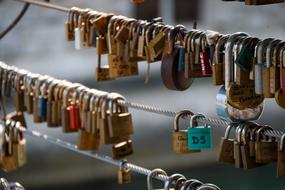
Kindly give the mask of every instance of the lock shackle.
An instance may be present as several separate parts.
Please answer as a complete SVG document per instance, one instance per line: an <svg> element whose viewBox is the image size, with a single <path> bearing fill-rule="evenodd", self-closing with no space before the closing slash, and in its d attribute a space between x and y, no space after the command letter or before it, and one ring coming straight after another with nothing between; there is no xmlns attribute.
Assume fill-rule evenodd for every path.
<svg viewBox="0 0 285 190"><path fill-rule="evenodd" d="M236 138L238 142L242 142L241 135L242 135L242 131L245 126L244 123L239 123L239 124L236 129Z"/></svg>
<svg viewBox="0 0 285 190"><path fill-rule="evenodd" d="M227 127L225 133L224 138L227 139L229 138L230 134L230 133L234 127L236 130L238 123L230 123Z"/></svg>
<svg viewBox="0 0 285 190"><path fill-rule="evenodd" d="M177 178L175 185L174 184L174 189L181 189L182 185L183 186L187 179L182 177L178 179Z"/></svg>
<svg viewBox="0 0 285 190"><path fill-rule="evenodd" d="M200 118L207 118L202 114L195 114L191 117L190 122L190 126L188 127L192 128L196 127L194 126L197 125L197 119Z"/></svg>
<svg viewBox="0 0 285 190"><path fill-rule="evenodd" d="M233 49L235 44L237 40L241 37L249 36L249 34L242 32L238 32L229 36L229 37L225 45L225 88L226 90L229 88L231 80L232 82L234 78L233 69L234 71L233 66L234 66L233 61L234 63L233 58L232 53L233 55Z"/></svg>
<svg viewBox="0 0 285 190"><path fill-rule="evenodd" d="M194 113L189 110L183 110L179 112L175 115L174 122L174 131L177 132L179 131L179 121L182 116L188 115L192 116L193 114Z"/></svg>
<svg viewBox="0 0 285 190"><path fill-rule="evenodd" d="M209 183L205 183L204 185L208 187L211 187L215 190L221 190L217 185ZM203 186L203 185L202 184L202 186Z"/></svg>
<svg viewBox="0 0 285 190"><path fill-rule="evenodd" d="M153 179L154 177L159 175L163 175L167 176L167 173L163 170L159 168L152 170L147 176L147 186L148 190L153 190Z"/></svg>
<svg viewBox="0 0 285 190"><path fill-rule="evenodd" d="M171 175L167 181L165 183L164 190L170 190L171 185L174 184L176 185L177 181L182 178L183 179L187 180L186 179L185 176L181 174L175 174Z"/></svg>
<svg viewBox="0 0 285 190"><path fill-rule="evenodd" d="M263 134L265 130L268 130L273 131L273 128L269 126L265 125L267 126L262 126L261 128L256 131L256 141L259 141L257 142L261 141L261 136L264 135L262 136L267 137Z"/></svg>
<svg viewBox="0 0 285 190"><path fill-rule="evenodd" d="M265 66L268 68L270 68L272 64L272 59L274 47L280 43L282 41L280 40L276 39L272 41L271 41L267 47L266 50L266 61Z"/></svg>
<svg viewBox="0 0 285 190"><path fill-rule="evenodd" d="M264 64L264 55L266 48L274 39L272 38L269 38L265 39L259 43L259 45L257 47L257 64L262 65Z"/></svg>
<svg viewBox="0 0 285 190"><path fill-rule="evenodd" d="M113 93L110 93L111 98L109 102L109 104L110 114L115 113L112 111L116 110L117 113L119 110L120 107L120 113L123 113L128 112L128 108L124 106L119 106L118 101L118 100L122 100L124 101L127 99L121 95L117 93L111 92ZM115 110L114 107L114 106L116 106Z"/></svg>
<svg viewBox="0 0 285 190"><path fill-rule="evenodd" d="M249 141L247 140L252 140L252 134L253 130L257 128L258 126L258 125L252 122L245 122L244 124L244 128L242 129L241 136L241 141L245 144ZM249 132L249 137L247 136L248 134Z"/></svg>
<svg viewBox="0 0 285 190"><path fill-rule="evenodd" d="M106 92L100 91L95 94L92 94L89 102L89 110L92 111L96 112L97 113L98 111L102 111L101 106L103 96L107 96L109 94Z"/></svg>
<svg viewBox="0 0 285 190"><path fill-rule="evenodd" d="M82 85L81 85L79 86L78 86L73 89L72 96L72 104L74 104L74 106L79 99L81 91L82 92L86 91L87 89L88 88Z"/></svg>
<svg viewBox="0 0 285 190"><path fill-rule="evenodd" d="M227 41L229 37L229 35L225 35L221 37L220 37L217 42L215 48L215 63L217 64L222 63L221 57L222 51L221 53L221 48L224 46Z"/></svg>
<svg viewBox="0 0 285 190"><path fill-rule="evenodd" d="M280 140L280 144L279 151L284 151L284 144L285 138L285 134L283 134Z"/></svg>
<svg viewBox="0 0 285 190"><path fill-rule="evenodd" d="M189 179L191 180L186 180L184 184L182 186L180 190L188 190L190 185L195 182L201 183L203 183L196 179Z"/></svg>

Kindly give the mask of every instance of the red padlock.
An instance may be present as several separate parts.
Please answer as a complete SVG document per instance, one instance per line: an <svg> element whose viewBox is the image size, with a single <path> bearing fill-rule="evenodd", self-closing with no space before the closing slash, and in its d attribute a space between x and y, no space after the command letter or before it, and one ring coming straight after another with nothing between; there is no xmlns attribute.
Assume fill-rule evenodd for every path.
<svg viewBox="0 0 285 190"><path fill-rule="evenodd" d="M80 111L79 106L79 102L78 102L80 90L84 90L84 88L77 88L79 89L74 89L74 91L72 95L72 101L70 107L69 105L70 121L70 128L75 130L80 129L81 125Z"/></svg>
<svg viewBox="0 0 285 190"><path fill-rule="evenodd" d="M81 123L80 116L79 107L76 105L72 105L69 107L70 117L70 128L73 129L80 129Z"/></svg>
<svg viewBox="0 0 285 190"><path fill-rule="evenodd" d="M205 52L200 52L200 57L202 72L203 75L206 76L212 75L212 69L210 61L210 51L203 51Z"/></svg>

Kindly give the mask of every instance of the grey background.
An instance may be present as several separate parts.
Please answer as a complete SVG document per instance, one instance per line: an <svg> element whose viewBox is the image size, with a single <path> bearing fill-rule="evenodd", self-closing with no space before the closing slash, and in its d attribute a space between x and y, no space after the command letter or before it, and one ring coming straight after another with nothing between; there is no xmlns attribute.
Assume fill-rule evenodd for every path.
<svg viewBox="0 0 285 190"><path fill-rule="evenodd" d="M146 63L140 63L140 75L136 77L119 79L111 82L96 83L94 74L96 63L96 56L95 49L85 49L80 51L74 50L74 44L65 40L63 23L68 15L64 13L33 6L32 5L24 18L15 29L0 41L0 60L10 65L14 65L41 74L47 74L60 79L65 79L75 82L79 82L90 87L113 92L119 92L131 101L173 110L179 110L187 108L197 112L205 113L210 116L215 116L215 96L219 88L212 85L210 79L196 79L192 87L183 92L168 91L163 85L160 79L160 63L151 64L152 72L152 77L149 85L144 85L144 79L146 68ZM214 128L214 149L191 155L176 155L172 152L171 141L171 131L173 124L172 118L143 112L131 109L133 117L135 132L133 138L135 154L129 157L128 161L151 169L159 167L164 169L170 174L177 172L184 174L188 178L196 178L204 182L214 183L225 189L240 190L259 189L263 190L268 189L280 190L285 188L284 180L276 178L276 164L271 164L264 167L247 171L236 169L231 166L215 162L220 137L223 133L223 129ZM132 184L119 186L116 182L116 176L117 168L99 161L88 158L34 138L28 136L28 164L24 167L15 172L7 174L1 171L0 175L11 181L19 181L28 189L37 190L52 189L146 189L146 176L134 175ZM231 33L239 31L244 31L261 38L274 37L284 40L285 19L284 4L258 7L248 7L240 3L226 3L219 0L200 0L198 28L215 30L224 33ZM95 1L89 0L73 1L62 0L52 2L69 7L73 6L88 7L101 11L130 16L135 16L133 6L128 0L99 0ZM276 129L283 129L285 112L277 106L274 100L267 100L264 112L259 122L272 125ZM0 5L0 30L4 29L12 20L21 8L22 4L18 2L9 0L1 0ZM63 134L60 129L49 129L43 124L32 124L30 116L26 116L29 121L29 128L72 142L76 143L76 135ZM110 147L104 147L103 153L110 154ZM184 23L189 29L192 25L192 20Z"/></svg>

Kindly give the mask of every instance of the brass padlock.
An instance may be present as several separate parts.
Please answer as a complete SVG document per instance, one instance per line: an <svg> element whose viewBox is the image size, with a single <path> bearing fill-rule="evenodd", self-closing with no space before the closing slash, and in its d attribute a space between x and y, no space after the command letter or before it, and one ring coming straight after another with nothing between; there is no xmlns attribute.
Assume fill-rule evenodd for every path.
<svg viewBox="0 0 285 190"><path fill-rule="evenodd" d="M129 113L127 108L125 107L119 106L117 102L119 100L124 100L124 98L122 97L114 97L114 99L110 100L109 103L109 107L110 113L108 116L108 121L109 133L111 137L129 136L129 135L133 134L133 129L132 118L131 113ZM114 108L115 106L115 110Z"/></svg>
<svg viewBox="0 0 285 190"><path fill-rule="evenodd" d="M241 152L241 148L240 148L242 143L241 138L242 131L244 127L243 125L239 124L236 129L236 137L234 143L234 154L235 164L235 168L243 168L243 165Z"/></svg>
<svg viewBox="0 0 285 190"><path fill-rule="evenodd" d="M101 144L116 144L125 141L129 140L131 138L128 136L123 136L111 137L109 132L108 121L108 115L110 114L110 110L107 109L108 106L107 105L110 100L111 97L108 97L105 95L101 97L99 105L100 105L101 111L101 116L99 120L100 124L99 123L100 140Z"/></svg>
<svg viewBox="0 0 285 190"><path fill-rule="evenodd" d="M117 174L118 180L118 184L127 184L131 182L131 173L130 169L126 168L127 161L123 161L122 160L121 165L119 169Z"/></svg>
<svg viewBox="0 0 285 190"><path fill-rule="evenodd" d="M241 139L242 143L240 149L241 147L241 155L243 164L243 168L246 169L250 169L262 166L262 164L260 164L256 163L255 157L252 157L250 154L250 148L251 134L255 127L256 129L257 125L253 124L255 123L247 122L243 124L244 126L243 131L242 129Z"/></svg>
<svg viewBox="0 0 285 190"><path fill-rule="evenodd" d="M234 153L234 139L229 139L231 130L234 128L236 128L236 124L235 123L231 123L226 129L224 137L221 138L219 152L218 151L217 161L222 162L228 163L231 164L235 164Z"/></svg>
<svg viewBox="0 0 285 190"><path fill-rule="evenodd" d="M277 160L277 150L278 152L277 146L277 142L275 138L271 138L271 139L267 136L263 134L262 134L265 130L273 130L271 127L267 126L263 126L257 131L256 136L255 148L256 152L256 162L258 163L267 164L273 162ZM262 140L262 135L263 135L263 139Z"/></svg>
<svg viewBox="0 0 285 190"><path fill-rule="evenodd" d="M2 161L1 168L6 172L11 172L16 170L17 168L17 163L15 159L14 160L13 151L13 141L12 143L13 134L12 130L11 130L9 125L11 125L12 124L8 124L8 127L6 123L5 122L6 128L5 134L6 133L4 137L3 150L4 152L2 156Z"/></svg>
<svg viewBox="0 0 285 190"><path fill-rule="evenodd" d="M173 151L176 153L187 153L198 152L196 151L190 151L188 147L188 131L186 130L179 130L179 119L183 116L193 115L193 113L191 111L187 110L183 110L176 114L174 121L174 129L172 137L173 139Z"/></svg>
<svg viewBox="0 0 285 190"><path fill-rule="evenodd" d="M213 65L212 63L213 77L213 84L216 85L220 85L224 84L224 56L221 52L225 44L227 39L228 39L228 36L223 36L218 40L216 45L215 48L215 60Z"/></svg>
<svg viewBox="0 0 285 190"><path fill-rule="evenodd" d="M118 159L116 160L120 159L125 158L125 157L130 155L133 154L133 150L132 141L130 138L129 140L122 142L119 143L112 146L112 158L114 159Z"/></svg>
<svg viewBox="0 0 285 190"><path fill-rule="evenodd" d="M281 177L284 178L285 176L285 152L284 148L285 134L281 137L280 141L278 153L277 166L277 177Z"/></svg>
<svg viewBox="0 0 285 190"><path fill-rule="evenodd" d="M13 148L13 156L15 160L15 163L17 163L17 167L21 167L25 165L27 163L26 152L26 140L24 136L22 131L20 131L20 129L16 128L20 126L20 123L18 122L16 122L16 126L14 130Z"/></svg>

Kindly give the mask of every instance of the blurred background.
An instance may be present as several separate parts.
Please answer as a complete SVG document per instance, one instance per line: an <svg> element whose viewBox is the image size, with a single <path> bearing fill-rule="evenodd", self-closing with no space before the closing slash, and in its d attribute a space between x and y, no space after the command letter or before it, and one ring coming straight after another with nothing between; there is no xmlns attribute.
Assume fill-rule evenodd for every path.
<svg viewBox="0 0 285 190"><path fill-rule="evenodd" d="M131 101L177 111L185 108L211 116L215 116L215 97L219 88L212 85L211 79L196 79L191 88L182 92L169 91L163 85L160 79L160 63L152 63L151 68L152 77L149 84L145 85L146 65L143 61L140 65L140 76L119 79L109 82L96 83L95 78L96 54L94 49L75 50L73 42L66 42L64 32L64 24L68 14L35 6L31 6L24 18L0 43L0 60L9 64L37 73L50 75L56 78L68 80L81 83L89 87L112 92L119 92ZM183 174L188 178L195 178L202 181L216 184L223 189L241 190L264 189L281 190L285 188L285 181L276 177L276 164L272 164L259 168L246 171L237 169L232 166L215 162L220 138L224 133L224 129L214 128L214 149L197 154L175 155L172 151L172 135L173 119L163 116L130 109L133 116L135 132L133 136L134 154L127 158L129 162L143 166L150 169L163 168L170 174L178 172ZM254 7L250 7L238 2L223 2L219 0L160 0L147 0L141 5L134 5L128 0L63 0L59 1L51 0L51 2L68 7L76 6L84 8L88 7L96 10L129 16L137 18L150 19L161 15L166 23L175 24L181 23L190 29L195 19L198 23L198 29L218 31L222 33L230 33L242 31L261 38L273 37L285 40L285 17L284 4ZM27 135L28 165L12 173L0 172L0 177L5 177L10 181L17 181L21 183L28 189L34 190L55 189L146 189L146 176L133 175L132 184L118 185L116 177L118 168L100 161L88 158ZM283 130L285 111L278 107L274 100L266 100L265 109L259 123L272 125L276 129ZM15 18L23 5L19 2L8 0L0 0L0 32ZM27 115L28 127L53 136L75 143L77 138L74 134L63 134L61 129L51 129L42 124L33 124L30 116ZM110 147L105 146L101 152L111 155Z"/></svg>

